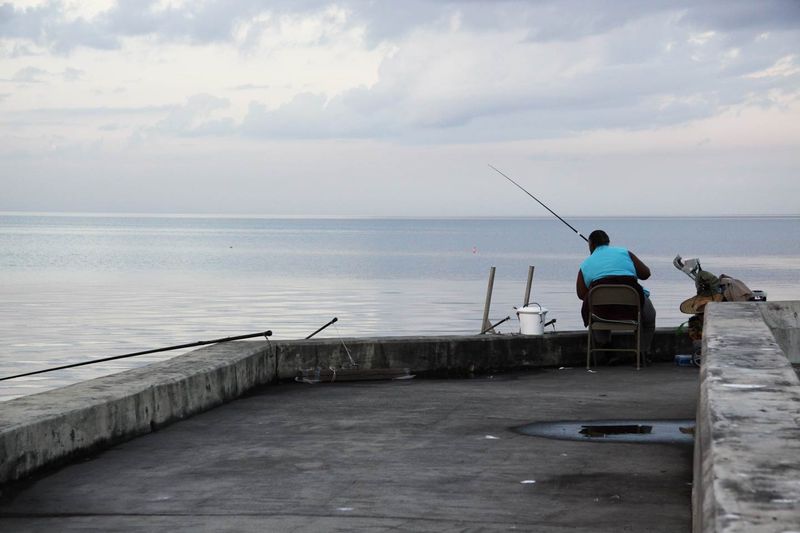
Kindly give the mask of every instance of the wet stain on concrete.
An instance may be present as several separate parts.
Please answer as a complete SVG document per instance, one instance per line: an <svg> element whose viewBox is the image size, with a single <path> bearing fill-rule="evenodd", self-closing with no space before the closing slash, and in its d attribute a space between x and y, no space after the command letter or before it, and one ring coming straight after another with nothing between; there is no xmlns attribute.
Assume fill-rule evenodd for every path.
<svg viewBox="0 0 800 533"><path fill-rule="evenodd" d="M524 435L554 439L596 442L677 444L693 445L695 421L690 419L667 419L663 420L590 420L537 422L512 428L516 432Z"/></svg>

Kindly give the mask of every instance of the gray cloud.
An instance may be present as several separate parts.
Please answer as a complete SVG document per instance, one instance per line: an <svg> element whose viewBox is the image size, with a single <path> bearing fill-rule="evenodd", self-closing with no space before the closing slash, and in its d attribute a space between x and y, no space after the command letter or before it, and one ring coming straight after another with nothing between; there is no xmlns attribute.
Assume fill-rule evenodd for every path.
<svg viewBox="0 0 800 533"><path fill-rule="evenodd" d="M77 81L81 79L85 73L82 70L69 67L64 70L62 74L63 79L66 81Z"/></svg>
<svg viewBox="0 0 800 533"><path fill-rule="evenodd" d="M699 30L714 30L747 37L753 32L796 30L800 25L800 3L795 0L710 0L703 2L688 0L653 0L646 2L638 0L553 0L531 1L516 0L480 1L406 0L400 8L394 3L363 0L276 0L266 4L259 0L211 0L203 2L188 2L180 7L156 11L157 0L119 0L114 6L91 20L65 18L60 3L52 2L34 8L18 8L8 3L0 5L0 37L14 37L27 39L63 52L78 46L106 49L118 48L121 37L151 35L165 41L176 40L203 43L229 41L238 22L251 20L255 15L267 12L277 14L304 14L320 12L334 5L348 9L351 24L363 26L371 44L399 38L420 27L437 27L447 24L451 16L459 14L464 25L477 30L525 28L532 41L575 40L620 28L634 21L671 12L687 26Z"/></svg>
<svg viewBox="0 0 800 533"><path fill-rule="evenodd" d="M111 32L106 24L87 21L83 19L69 20L62 14L63 7L54 1L37 7L17 8L7 3L0 5L0 38L13 38L26 39L37 44L50 47L54 50L64 52L69 51L77 46L105 49L118 47L118 37ZM25 53L26 49L20 48L15 51L19 54ZM33 53L30 49L26 51Z"/></svg>
<svg viewBox="0 0 800 533"><path fill-rule="evenodd" d="M199 136L231 134L235 128L233 120L228 118L217 119L209 117L216 111L229 108L230 104L228 100L205 94L191 96L184 105L174 107L164 119L160 120L151 131L157 133L169 133L181 136Z"/></svg>
<svg viewBox="0 0 800 533"><path fill-rule="evenodd" d="M753 78L746 76L770 67L781 58L787 38L780 41L777 50L753 33L748 48L734 49L723 33L696 39L694 29L666 23L664 16L603 35L601 63L564 77L557 69L552 76L537 75L538 68L551 68L550 59L520 47L510 59L483 62L478 70L458 72L460 79L443 79L444 87L439 92L416 88L414 84L447 67L446 61L427 63L420 50L401 46L399 52L382 63L379 80L373 87L353 89L331 99L318 95L303 95L273 111L258 105L252 106L242 129L247 136L313 138L391 137L438 142L471 142L569 135L578 131L609 128L636 129L672 125L713 116L727 108L763 96L763 105L775 105L773 98L765 96L775 90L798 93L798 75ZM577 63L584 59L582 44L575 42L569 50ZM557 46L552 43L539 43L535 46ZM587 48L585 56L592 57L592 50Z"/></svg>
<svg viewBox="0 0 800 533"><path fill-rule="evenodd" d="M42 83L49 73L42 69L35 67L26 67L17 71L12 78L12 81L19 83Z"/></svg>
<svg viewBox="0 0 800 533"><path fill-rule="evenodd" d="M177 106L169 105L162 106L122 107L83 107L61 108L50 107L36 108L14 111L8 111L4 113L4 125L12 127L25 127L47 125L59 125L79 123L84 123L88 120L100 119L105 120L140 118L154 120L173 110Z"/></svg>
<svg viewBox="0 0 800 533"><path fill-rule="evenodd" d="M249 111L241 126L241 131L247 136L262 137L304 139L317 138L356 138L372 136L381 131L380 135L387 135L392 123L386 121L382 121L376 117L353 112L340 97L326 105L326 97L320 95L304 93L296 96L288 103L274 110L268 110L265 106L255 103L251 104Z"/></svg>
<svg viewBox="0 0 800 533"><path fill-rule="evenodd" d="M688 3L684 18L697 25L725 32L752 31L797 30L800 26L800 3L795 0L772 0L764 2L754 2L747 0L737 0L733 1L703 2L694 2Z"/></svg>
<svg viewBox="0 0 800 533"><path fill-rule="evenodd" d="M370 88L355 88L331 98L320 94L301 94L275 110L254 101L240 126L226 118L213 118L230 103L212 96L194 96L181 106L168 106L167 115L153 125L153 132L178 135L237 134L259 137L321 138L420 137L430 141L485 140L555 136L599 128L637 128L681 123L710 116L729 106L756 99L774 90L797 92L797 75L754 78L747 76L769 68L797 50L800 3L793 0L726 0L699 2L688 0L621 0L463 1L409 0L400 8L388 2L345 0L336 4L350 11L349 24L364 27L372 44L395 39L400 50L382 63L378 82ZM67 20L55 2L24 9L0 5L0 36L22 37L64 53L77 46L115 48L124 36L151 35L162 41L207 43L230 40L235 25L265 11L265 4L257 0L211 0L155 12L155 1L123 0L91 20ZM472 44L512 32L523 37L496 50L497 57L476 62L457 73L455 79L441 76L442 91L423 83L448 66L446 57L425 58L426 50L413 46L420 35L441 36L457 13L465 30L472 32ZM327 0L271 1L267 7L273 13L317 13L335 4ZM31 83L43 80L46 72L32 68L19 70L14 81ZM271 87L246 83L231 90L256 91ZM566 56L557 64L544 52L532 52L528 47ZM68 68L64 78L77 79L81 73ZM595 58L591 68L578 68L585 58ZM454 55L470 56L470 50L453 50ZM550 76L536 74L543 68L553 70ZM444 48L431 50L431 54L447 54ZM762 97L765 106L773 99Z"/></svg>
<svg viewBox="0 0 800 533"><path fill-rule="evenodd" d="M118 49L122 37L151 35L163 41L171 41L207 43L231 40L233 29L238 21L249 19L265 10L264 3L256 0L213 0L206 2L189 2L180 7L156 11L157 0L118 0L115 5L90 20L80 18L72 20L65 16L62 5L57 2L51 2L36 7L20 8L8 3L0 4L0 37L26 39L64 54L79 46L101 49ZM327 6L329 2L277 1L269 5L269 11L279 12L314 10Z"/></svg>
<svg viewBox="0 0 800 533"><path fill-rule="evenodd" d="M73 209L103 207L124 210L220 210L220 190L239 190L229 209L272 210L283 213L390 214L492 214L527 211L529 203L510 208L505 193L492 201L485 163L491 160L515 175L548 176L555 201L568 197L577 213L621 213L617 206L596 201L597 191L641 175L644 185L628 189L632 211L674 215L675 206L694 213L763 212L796 212L797 137L790 121L800 100L799 5L796 0L517 0L376 2L371 0L204 0L157 12L154 0L122 0L92 18L69 18L56 0L28 9L0 3L0 56L9 60L0 90L5 130L0 156L5 208ZM348 13L330 35L319 31L317 49L282 43L280 51L257 48L282 26L282 15L323 17L332 6ZM708 211L707 200L688 193L698 180L735 186ZM316 65L322 56L327 61L357 61L370 70L381 56L379 70L353 74L353 65L324 65L329 80L316 72L293 76L303 65ZM242 61L220 64L238 51L198 45L237 42ZM208 58L212 76L187 77L187 71ZM61 191L92 191L91 199L79 204ZM680 130L660 129L708 117L719 118ZM179 206L166 190L187 190L190 198ZM18 109L36 98L44 102L40 108ZM251 26L249 42L233 30ZM368 80L368 86L346 88L354 79ZM464 182L485 184L486 189L465 188ZM270 70L273 51L278 65L275 76ZM173 74L169 61L185 61ZM250 101L241 123L233 120ZM75 53L84 46L102 53ZM760 113L755 104L778 112ZM313 88L297 95L297 87Z"/></svg>

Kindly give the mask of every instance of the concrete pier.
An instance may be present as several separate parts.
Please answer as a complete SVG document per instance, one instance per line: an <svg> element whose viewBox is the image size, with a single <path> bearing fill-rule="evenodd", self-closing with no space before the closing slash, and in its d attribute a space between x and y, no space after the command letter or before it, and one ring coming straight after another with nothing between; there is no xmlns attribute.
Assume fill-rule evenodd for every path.
<svg viewBox="0 0 800 533"><path fill-rule="evenodd" d="M97 530L270 530L393 529L423 531L516 529L534 531L684 531L691 526L695 532L800 532L800 417L800 384L789 360L797 357L798 302L709 304L706 314L702 370L664 363L691 349L686 336L667 329L656 332L654 359L661 362L637 372L630 365L585 372L585 332L546 335L359 339L236 343L208 347L159 364L4 403L0 416L0 528L5 531ZM517 434L512 428L539 421L690 418L696 421L694 453L689 445L560 441ZM304 385L287 382L301 369L342 365L353 357L362 368L406 367L426 380Z"/></svg>
<svg viewBox="0 0 800 533"><path fill-rule="evenodd" d="M482 336L408 337L361 339L320 339L274 342L239 342L214 345L153 365L6 402L0 412L0 484L26 477L44 468L49 468L156 429L235 399L257 386L294 379L299 369L337 367L349 362L351 356L365 369L392 367L407 368L422 376L463 376L520 369L581 365L584 361L586 334L575 332L538 336ZM654 357L669 360L677 349L687 350L685 336L676 335L674 330L661 330L656 335Z"/></svg>
<svg viewBox="0 0 800 533"><path fill-rule="evenodd" d="M756 308L761 312L764 322L771 332L776 342L790 362L796 365L800 365L800 301L780 301L761 304Z"/></svg>
<svg viewBox="0 0 800 533"><path fill-rule="evenodd" d="M779 302L769 305L750 303L711 304L707 307L704 328L700 395L697 410L697 436L695 448L694 532L800 532L800 383L787 357L796 349L797 332L784 326L797 322L797 302ZM782 344L777 342L771 331L777 324Z"/></svg>
<svg viewBox="0 0 800 533"><path fill-rule="evenodd" d="M692 445L621 444L543 439L519 434L512 429L534 421L621 418L693 418L695 407L698 369L662 364L637 371L631 366L603 368L592 374L581 368L541 370L470 378L323 384L282 384L259 388L250 395L161 430L127 442L14 489L0 505L0 530L5 531L373 531L499 531L672 532L689 530L692 471Z"/></svg>

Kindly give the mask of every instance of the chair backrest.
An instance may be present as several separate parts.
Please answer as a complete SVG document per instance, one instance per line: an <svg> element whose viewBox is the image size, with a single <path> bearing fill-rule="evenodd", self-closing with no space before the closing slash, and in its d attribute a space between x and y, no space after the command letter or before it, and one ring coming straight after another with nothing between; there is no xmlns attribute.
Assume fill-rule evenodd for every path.
<svg viewBox="0 0 800 533"><path fill-rule="evenodd" d="M640 306L639 294L633 287L626 285L617 285L609 284L607 285L598 285L592 288L589 293L589 304L594 306L601 305L625 305Z"/></svg>
<svg viewBox="0 0 800 533"><path fill-rule="evenodd" d="M636 353L636 369L641 367L641 305L640 294L637 289L629 285L613 284L602 284L592 288L586 298L589 315L587 326L588 337L587 346L587 369L590 369L590 357L594 351L632 351ZM597 331L620 332L631 332L635 334L635 348L630 348L610 347L612 348L594 347L593 337Z"/></svg>

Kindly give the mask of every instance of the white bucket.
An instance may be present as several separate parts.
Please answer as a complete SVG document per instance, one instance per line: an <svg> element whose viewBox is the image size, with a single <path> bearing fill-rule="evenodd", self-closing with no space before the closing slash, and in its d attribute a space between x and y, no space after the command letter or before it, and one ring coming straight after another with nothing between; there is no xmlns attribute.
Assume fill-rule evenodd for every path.
<svg viewBox="0 0 800 533"><path fill-rule="evenodd" d="M537 302L532 304L518 309L517 313L520 323L520 333L526 335L543 335L544 331L544 326L546 319L547 309L543 308Z"/></svg>

